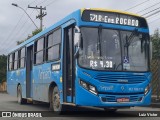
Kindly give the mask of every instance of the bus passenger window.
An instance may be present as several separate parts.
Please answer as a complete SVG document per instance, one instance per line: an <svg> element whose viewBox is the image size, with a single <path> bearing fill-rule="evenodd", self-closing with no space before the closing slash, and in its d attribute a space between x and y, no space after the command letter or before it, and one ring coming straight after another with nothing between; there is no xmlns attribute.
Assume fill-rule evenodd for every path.
<svg viewBox="0 0 160 120"><path fill-rule="evenodd" d="M25 67L25 48L22 48L20 51L20 57L19 55L20 59L19 68L21 68Z"/></svg>
<svg viewBox="0 0 160 120"><path fill-rule="evenodd" d="M48 35L47 40L47 45L46 56L46 60L49 61L54 60L58 60L60 57L60 51L61 37L61 29L58 29L52 33Z"/></svg>
<svg viewBox="0 0 160 120"><path fill-rule="evenodd" d="M8 64L8 69L11 70L13 69L13 57L11 53L8 58L8 62L9 66Z"/></svg>
<svg viewBox="0 0 160 120"><path fill-rule="evenodd" d="M34 52L35 56L34 63L37 64L39 64L43 62L44 60L44 38L39 39L37 42L36 40L35 47L35 54Z"/></svg>
<svg viewBox="0 0 160 120"><path fill-rule="evenodd" d="M18 51L14 53L14 69L15 71L18 67Z"/></svg>

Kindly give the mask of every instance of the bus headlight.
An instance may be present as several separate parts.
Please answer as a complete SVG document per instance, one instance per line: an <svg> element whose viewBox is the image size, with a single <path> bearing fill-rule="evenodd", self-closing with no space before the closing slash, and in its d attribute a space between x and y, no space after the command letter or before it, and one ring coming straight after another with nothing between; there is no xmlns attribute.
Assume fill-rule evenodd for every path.
<svg viewBox="0 0 160 120"><path fill-rule="evenodd" d="M95 86L89 84L81 80L80 79L80 84L81 86L89 91L94 94L97 95L97 91Z"/></svg>
<svg viewBox="0 0 160 120"><path fill-rule="evenodd" d="M85 88L86 89L88 89L87 83L86 83L82 81L80 81L81 86Z"/></svg>
<svg viewBox="0 0 160 120"><path fill-rule="evenodd" d="M151 87L151 86L150 82L147 87L145 89L144 94L146 95L149 91Z"/></svg>
<svg viewBox="0 0 160 120"><path fill-rule="evenodd" d="M94 86L90 85L89 86L89 91L92 92L92 93L97 95L96 88Z"/></svg>

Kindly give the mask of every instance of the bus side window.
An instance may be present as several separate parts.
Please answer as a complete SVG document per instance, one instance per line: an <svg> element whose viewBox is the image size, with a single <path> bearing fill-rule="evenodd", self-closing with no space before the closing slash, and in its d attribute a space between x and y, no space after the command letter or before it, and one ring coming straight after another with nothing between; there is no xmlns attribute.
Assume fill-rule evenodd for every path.
<svg viewBox="0 0 160 120"><path fill-rule="evenodd" d="M14 54L14 69L15 71L18 67L18 52L17 50Z"/></svg>
<svg viewBox="0 0 160 120"><path fill-rule="evenodd" d="M49 34L47 37L46 54L46 60L49 61L54 60L58 60L60 57L60 53L61 39L61 29L60 28L54 31L52 32L54 33Z"/></svg>
<svg viewBox="0 0 160 120"><path fill-rule="evenodd" d="M44 60L44 45L45 47L44 42L44 38L45 37L39 39L39 40L35 42L34 53L34 64L41 64Z"/></svg>
<svg viewBox="0 0 160 120"><path fill-rule="evenodd" d="M12 56L12 70L14 70L14 63L15 53L13 53Z"/></svg>
<svg viewBox="0 0 160 120"><path fill-rule="evenodd" d="M12 70L13 64L13 58L11 53L8 58L8 69L11 70Z"/></svg>
<svg viewBox="0 0 160 120"><path fill-rule="evenodd" d="M25 51L25 47L23 48L19 51L19 68L21 68L25 67L25 58L26 54Z"/></svg>

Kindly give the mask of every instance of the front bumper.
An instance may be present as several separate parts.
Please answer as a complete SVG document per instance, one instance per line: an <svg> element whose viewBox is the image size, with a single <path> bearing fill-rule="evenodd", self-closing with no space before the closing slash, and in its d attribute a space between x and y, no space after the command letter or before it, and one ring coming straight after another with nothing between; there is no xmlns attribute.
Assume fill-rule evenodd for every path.
<svg viewBox="0 0 160 120"><path fill-rule="evenodd" d="M105 107L124 107L141 106L145 106L150 105L151 101L151 90L152 92L151 88L148 93L146 95L142 94L129 94L125 95L125 93L120 95L112 94L106 94L108 93L104 94L105 93L101 94L95 95L88 91L82 87L81 86L77 86L76 91L76 104L82 106L88 106ZM131 100L128 102L116 102L117 98L128 98Z"/></svg>

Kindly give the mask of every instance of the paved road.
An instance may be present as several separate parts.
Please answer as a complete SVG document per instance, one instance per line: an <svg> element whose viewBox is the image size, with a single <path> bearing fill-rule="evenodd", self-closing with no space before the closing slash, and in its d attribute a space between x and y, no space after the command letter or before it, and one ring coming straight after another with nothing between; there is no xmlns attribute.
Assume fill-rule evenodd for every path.
<svg viewBox="0 0 160 120"><path fill-rule="evenodd" d="M138 115L146 112L149 113L154 113L154 111L160 111L160 108L139 107L135 107L128 109L119 109L116 113L112 113L104 112L103 109L92 108L84 107L77 107L79 108L71 107L66 107L71 110L82 111L94 111L93 113L91 112L87 112L87 114L83 112L84 113L78 112L75 113L71 116L70 114L60 115L57 116L53 118L53 117L35 118L33 118L31 119L38 120L62 120L66 119L70 120L75 119L79 120L80 119L85 119L90 120L97 119L98 116L98 119L106 119L108 118L112 120L115 119L126 119L126 120L130 119L135 120L139 119L150 120L154 119L155 120L159 120L160 118L156 117L138 117ZM0 111L45 111L50 112L48 108L49 108L49 105L47 104L31 104L19 105L17 102L17 101L16 97L13 97L7 94L1 93L0 94ZM7 120L22 120L20 119L26 120L30 120L31 118L7 118ZM0 120L2 119L6 120L6 118L0 118ZM126 114L126 111L130 111L128 112ZM137 111L139 112L134 112ZM99 117L102 116L104 117ZM160 115L160 112L159 113Z"/></svg>

